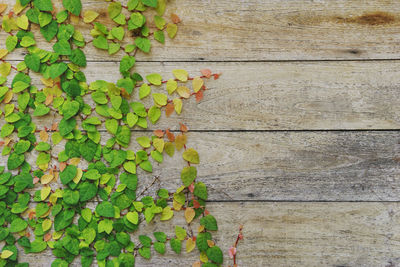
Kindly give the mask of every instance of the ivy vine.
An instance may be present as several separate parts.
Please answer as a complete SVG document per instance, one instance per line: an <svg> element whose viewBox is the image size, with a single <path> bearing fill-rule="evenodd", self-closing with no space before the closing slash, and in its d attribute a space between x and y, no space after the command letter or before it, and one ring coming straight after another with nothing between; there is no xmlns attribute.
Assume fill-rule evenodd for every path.
<svg viewBox="0 0 400 267"><path fill-rule="evenodd" d="M69 266L79 255L81 266L90 266L96 261L98 266L134 266L136 256L148 259L154 254L164 254L169 247L179 255L183 249L191 253L197 246L201 259L192 266L220 266L223 262L223 253L213 240L212 232L218 230L217 220L206 210L207 186L197 179L197 165L200 161L197 151L187 147L187 128L183 123L177 133L167 130L154 130L151 137L132 129L147 129L149 124L156 124L164 111L167 116L181 113L184 100L194 96L200 102L206 89L204 80L219 77L206 68L199 76L191 77L186 70L175 69L168 81L156 72L144 76L134 71L136 52L150 53L153 40L164 44L166 35L173 40L178 30L179 17L173 13L168 19L164 15L167 0L129 0L126 6L117 1L107 1L107 19L114 24L111 28L102 23L96 10L83 10L81 0L66 0L54 3L50 0L17 0L13 8L1 3L2 30L9 35L0 44L0 96L2 124L0 133L3 156L8 156L7 165L0 168L0 240L3 244L0 255L0 266L28 266L30 263L18 263L19 253L40 253L50 247L55 259L50 266ZM140 172L153 172L153 168L161 168L165 156L172 156L179 151L187 164L180 174L183 185L172 192L162 188L154 195L146 195L148 188L137 193ZM119 64L120 78L115 83L103 80L87 83L83 70L87 65L85 51L93 46L112 55L120 51L125 53ZM139 225L157 220L166 221L180 214L185 218L187 225L174 225L175 234L171 237L159 231L149 235L139 233ZM4 58L14 51L25 54L24 60L14 66ZM85 35L75 26L84 23L91 26L90 35ZM52 47L51 51L39 47L38 37L46 40ZM39 75L42 84L39 88L33 84L32 75ZM34 121L46 121L47 128L39 129ZM136 151L130 149L133 138L141 148ZM140 242L135 243L130 239L135 234ZM236 254L236 244L230 253L232 257ZM155 177L152 185L163 177ZM16 73L9 82L9 73ZM198 229L191 229L198 222ZM146 107L150 97L152 104Z"/></svg>

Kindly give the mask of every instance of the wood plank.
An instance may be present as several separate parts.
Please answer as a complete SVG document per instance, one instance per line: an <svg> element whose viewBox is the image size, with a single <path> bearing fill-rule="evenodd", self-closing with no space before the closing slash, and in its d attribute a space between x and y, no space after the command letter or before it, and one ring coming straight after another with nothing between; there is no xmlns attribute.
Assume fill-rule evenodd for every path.
<svg viewBox="0 0 400 267"><path fill-rule="evenodd" d="M222 72L222 76L217 80L212 79L206 82L209 89L205 92L204 99L198 105L194 99L184 101L183 110L181 116L173 115L168 119L164 115L156 125L150 125L150 129L179 129L179 121L183 122L192 130L326 130L349 129L400 129L400 92L397 87L400 82L400 61L355 62L348 61L346 62L292 62L258 63L254 62L242 63L172 63L141 63L135 70L144 76L157 70L166 80L172 77L171 71L177 67L187 69L192 76L199 75L199 70L209 66L215 73ZM119 78L118 63L90 63L85 71L89 83L100 78L114 83ZM44 87L38 76L32 75L34 84L40 88ZM151 96L146 104L150 107L152 103ZM154 92L163 92L155 87ZM138 89L133 95L137 97Z"/></svg>
<svg viewBox="0 0 400 267"><path fill-rule="evenodd" d="M264 201L268 200L279 201L400 201L400 167L399 132L378 132L203 132L189 133L187 146L195 148L199 153L201 162L198 166L198 181L204 182L209 188L209 201L237 200ZM139 185L138 194L154 181L154 176L159 176L159 180L150 189L146 194L154 195L160 187L174 192L181 184L180 173L185 164L180 151L171 158L167 156L162 164L154 163L153 173L149 174L138 168ZM133 139L150 133L133 133L130 149L137 151L140 147ZM64 150L64 142L53 147L53 156ZM27 160L35 166L37 152L33 153ZM106 142L110 136L107 132L102 135L102 142ZM83 160L79 166L84 169L88 166ZM59 186L56 182L52 182L53 189ZM40 185L36 185L34 191L40 189ZM7 158L2 157L2 166Z"/></svg>
<svg viewBox="0 0 400 267"><path fill-rule="evenodd" d="M154 43L151 55L138 54L138 59L149 61L222 61L263 60L307 60L330 59L386 59L399 58L400 46L399 38L400 12L400 7L396 1L386 1L376 0L366 1L350 0L292 1L268 0L251 0L247 1L237 0L224 1L218 0L199 1L195 0L173 0L168 3L167 18L172 11L182 18L178 34L173 41L167 41L165 46ZM101 14L99 21L105 23L109 26L113 25L107 17L107 5L103 2L91 0L83 2L83 10L93 9ZM87 51L88 59L98 61L119 60L123 56L122 52L115 56L111 56L97 51L91 46ZM83 32L88 34L90 27L82 23L76 27ZM20 51L8 57L10 59L22 59L24 54ZM49 47L42 39L39 43L39 47ZM0 39L4 40L7 35L1 31ZM15 0L4 0L5 3L13 4ZM130 38L126 38L125 43L133 42Z"/></svg>
<svg viewBox="0 0 400 267"><path fill-rule="evenodd" d="M238 266L365 266L397 266L400 262L398 257L400 225L400 203L211 203L208 208L217 219L219 224L219 230L215 236L224 253L224 266L233 265L227 254L227 250L233 243L237 234L237 229L240 224L244 225L244 240L239 242L238 251ZM150 260L144 260L139 255L136 259L136 266L190 266L197 259L198 251L188 254L184 252L178 257L169 251L164 257L156 255ZM185 225L180 214L173 219L172 223L153 223L140 229L140 233L151 235L153 231L163 230L172 233L172 225ZM48 266L52 258L51 251L36 255L31 254L20 256L21 260L30 262L32 266ZM73 266L79 266L79 261L75 261Z"/></svg>

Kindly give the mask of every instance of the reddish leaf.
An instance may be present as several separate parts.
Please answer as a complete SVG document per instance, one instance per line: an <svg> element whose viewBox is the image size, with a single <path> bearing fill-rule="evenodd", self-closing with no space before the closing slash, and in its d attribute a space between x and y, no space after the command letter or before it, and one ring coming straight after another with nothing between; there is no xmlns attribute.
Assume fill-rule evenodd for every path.
<svg viewBox="0 0 400 267"><path fill-rule="evenodd" d="M212 74L211 70L209 69L202 69L201 71L202 75L206 77L206 78L210 78Z"/></svg>
<svg viewBox="0 0 400 267"><path fill-rule="evenodd" d="M196 210L197 209L201 207L200 203L196 200L193 200L193 206Z"/></svg>
<svg viewBox="0 0 400 267"><path fill-rule="evenodd" d="M174 111L174 105L172 103L168 103L166 106L165 112L167 117L169 117Z"/></svg>
<svg viewBox="0 0 400 267"><path fill-rule="evenodd" d="M200 102L203 98L203 91L201 90L199 91L195 94L196 100L198 102Z"/></svg>
<svg viewBox="0 0 400 267"><path fill-rule="evenodd" d="M173 23L177 24L177 23L181 22L181 20L178 15L177 15L174 13L171 14L171 19Z"/></svg>
<svg viewBox="0 0 400 267"><path fill-rule="evenodd" d="M43 240L46 242L50 240L52 236L52 234L51 233L47 233L47 235L46 233Z"/></svg>
<svg viewBox="0 0 400 267"><path fill-rule="evenodd" d="M164 132L161 130L154 130L154 132L153 132L155 136L160 137L160 138L164 136Z"/></svg>
<svg viewBox="0 0 400 267"><path fill-rule="evenodd" d="M166 131L167 138L168 138L170 142L174 142L175 140L175 135L171 132L170 132L168 128Z"/></svg>
<svg viewBox="0 0 400 267"><path fill-rule="evenodd" d="M181 123L180 124L180 131L183 132L187 132L188 131L188 127L185 125Z"/></svg>

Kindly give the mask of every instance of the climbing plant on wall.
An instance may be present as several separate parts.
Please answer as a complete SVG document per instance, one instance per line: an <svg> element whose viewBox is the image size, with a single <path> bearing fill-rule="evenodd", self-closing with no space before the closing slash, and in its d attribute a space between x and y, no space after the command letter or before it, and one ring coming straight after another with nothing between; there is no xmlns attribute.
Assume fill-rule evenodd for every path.
<svg viewBox="0 0 400 267"><path fill-rule="evenodd" d="M174 38L178 30L179 17L175 14L165 15L166 0L130 0L124 5L117 1L90 2L85 9L81 0L17 0L14 6L0 5L0 13L3 13L0 54L1 147L3 157L8 157L6 166L0 168L0 240L3 244L0 255L0 266L28 266L30 263L17 263L21 253L40 253L50 248L55 259L50 266L67 266L78 257L82 266L93 266L96 259L97 266L134 266L136 257L150 258L155 254L164 254L168 248L178 255L184 250L189 253L197 248L201 258L194 266L220 266L223 260L222 251L213 240L212 233L218 229L217 220L206 210L207 186L197 179L197 166L200 162L199 155L195 149L186 147L188 127L181 123L180 131L156 130L150 135L133 129L147 129L149 125L157 123L164 112L167 117L174 113L181 114L184 100L193 97L200 102L206 89L204 80L219 77L206 68L197 76L189 76L188 72L177 68L166 78L155 72L142 75L136 72L135 53L150 53L153 42L164 43L166 38ZM173 192L161 188L153 195L146 195L148 191L137 192L138 185L145 184L140 174L153 172L153 168L163 168L164 157L171 157L179 152L187 164L180 173L182 185ZM116 82L99 80L87 83L84 69L87 65L86 55L94 49L104 50L103 54L125 53L119 64L120 77ZM187 225L170 225L176 234L168 237L163 231L150 234L140 233L139 224L150 224L154 221L168 221L175 216L183 216ZM8 59L13 52L24 57L22 61L13 66ZM104 6L108 11L100 16L92 6ZM39 129L37 122L47 126ZM139 149L132 150L135 141ZM163 177L154 177L153 183ZM132 236L138 237L134 244ZM86 33L78 29L89 29Z"/></svg>

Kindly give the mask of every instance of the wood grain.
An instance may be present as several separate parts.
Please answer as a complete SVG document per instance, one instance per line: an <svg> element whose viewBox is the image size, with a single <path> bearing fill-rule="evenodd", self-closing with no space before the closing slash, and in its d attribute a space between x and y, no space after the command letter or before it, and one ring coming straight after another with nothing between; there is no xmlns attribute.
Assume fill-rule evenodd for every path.
<svg viewBox="0 0 400 267"><path fill-rule="evenodd" d="M238 250L238 266L346 266L397 266L400 262L398 257L400 224L400 203L249 203L209 203L209 210L218 219L219 229L214 235L224 254L224 267L232 263L227 254L227 250L233 243L237 234L237 229L240 224L244 224L244 240L239 243ZM136 259L136 266L189 266L199 258L197 250L189 254L184 252L177 258L168 246L167 255L161 256L155 254L151 260L145 260L139 256ZM171 223L152 223L148 225L143 224L140 233L144 232L151 236L152 232L161 230L171 234L173 230L173 225L185 226L182 214L177 214ZM50 250L45 253L20 255L21 262L25 261L33 263L33 266L48 266L52 257ZM80 266L78 259L72 266ZM136 235L133 241L138 240Z"/></svg>
<svg viewBox="0 0 400 267"><path fill-rule="evenodd" d="M375 132L206 132L188 133L188 146L199 151L201 162L198 166L198 180L206 183L209 189L209 200L214 201L321 201L400 201L400 189L398 185L400 180L400 155L400 132L384 132ZM181 184L180 173L185 164L180 152L177 151L172 159L165 155L165 161L161 164L155 163L153 173L149 174L138 169L139 184L138 193L153 182L155 176L159 176L159 180L146 194L154 195L160 187L174 192ZM137 151L139 147L134 140L137 137L151 134L141 133L133 133L130 149ZM54 156L64 149L64 142L53 147ZM38 152L32 152L32 156L27 159L34 167ZM105 143L111 136L107 133L103 133L102 139ZM86 169L86 164L83 160L79 166ZM51 184L53 189L57 187L57 182ZM36 185L34 191L41 187Z"/></svg>
<svg viewBox="0 0 400 267"><path fill-rule="evenodd" d="M208 67L217 73L222 72L221 79L205 81L208 89L202 101L198 105L194 99L184 101L183 111L180 116L174 115L167 119L164 115L154 127L150 122L150 129L179 129L179 121L184 122L192 130L310 130L371 129L400 129L400 94L398 88L400 81L400 61L347 62L312 62L260 63L253 62L243 63L179 63L141 63L134 69L145 76L157 70L166 80L172 77L171 71L176 68L186 68L192 76L200 75L199 70ZM114 82L118 79L118 63L102 62L104 63L90 63L85 71L89 83L98 79ZM32 74L34 84L40 89L44 87L37 75ZM154 87L153 92L165 92L164 86L159 89ZM149 107L153 104L150 96L146 103ZM131 100L137 99L138 92L137 88ZM93 104L89 96L87 102ZM46 126L48 120L41 123Z"/></svg>
<svg viewBox="0 0 400 267"><path fill-rule="evenodd" d="M173 12L179 15L182 19L176 38L172 41L168 40L164 46L153 42L152 52L148 55L141 53L137 55L138 60L153 61L222 61L277 60L360 59L390 59L399 58L400 46L400 7L396 1L373 0L369 1L349 0L293 1L269 0L232 0L228 1L214 0L199 1L195 0L171 0L168 5L167 16ZM101 14L99 21L110 27L114 25L107 17L106 3L97 1L83 1L83 10L95 10ZM88 45L86 52L89 60L101 61L118 60L123 56L122 52L113 57ZM82 23L75 27L85 33L89 33L91 27ZM23 53L21 49L19 52L9 56L8 59L23 59ZM40 47L51 47L42 40L38 43ZM0 39L4 40L7 35L1 31ZM3 2L13 5L14 0L4 0ZM131 43L133 39L125 38L125 43Z"/></svg>

